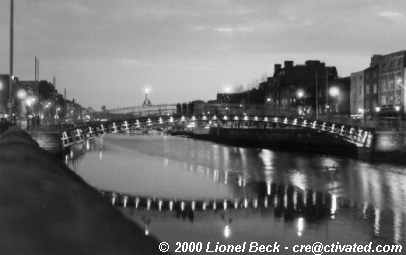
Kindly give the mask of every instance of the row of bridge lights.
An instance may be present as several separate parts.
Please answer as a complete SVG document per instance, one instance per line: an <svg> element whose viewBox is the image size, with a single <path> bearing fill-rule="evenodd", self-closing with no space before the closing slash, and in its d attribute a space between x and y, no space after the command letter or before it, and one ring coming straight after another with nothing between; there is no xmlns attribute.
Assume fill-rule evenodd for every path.
<svg viewBox="0 0 406 255"><path fill-rule="evenodd" d="M169 123L172 123L176 121L174 119L171 115L168 120ZM249 121L249 119L248 115L244 115L244 116L245 117L241 118L242 120L247 121ZM180 122L185 122L187 121L185 116L181 116ZM210 119L214 121L219 120L219 118L215 115ZM204 115L203 115L201 119L201 120L206 121L208 120L208 117ZM232 120L237 121L241 119L238 116L234 116ZM159 124L163 124L164 121L163 120L160 116L158 120ZM229 120L229 118L226 114L222 119L225 121ZM257 116L256 116L252 118L255 121L260 121L259 117ZM198 119L194 116L192 116L190 120L191 121L195 121ZM152 122L150 118L148 118L146 122L148 123L146 124L151 124ZM264 117L263 121L268 122L269 120L269 118L268 117ZM276 122L278 121L278 117L274 117L274 122ZM136 124L139 125L141 121L137 120L136 120ZM287 122L287 118L285 118L286 120Z"/></svg>
<svg viewBox="0 0 406 255"><path fill-rule="evenodd" d="M364 133L364 130L360 129L358 131L358 137L362 138L361 140L365 141L368 135L368 131ZM194 116L190 118L191 122L188 127L194 127L194 122L198 119ZM322 130L327 130L327 124L328 123L324 122L320 125ZM217 121L217 117L215 114L212 118L212 120L207 124L211 125L213 121ZM311 124L311 128L315 129L318 121L313 121ZM298 118L294 118L291 124L294 125L298 125ZM243 121L250 121L249 117L245 114L242 118ZM173 116L170 116L168 122L173 124L175 121ZM289 123L288 119L286 116L281 123L287 124ZM344 130L344 125L342 125L338 133L343 134ZM164 123L162 117L159 117L158 121L159 125ZM303 126L307 126L308 124L307 120L303 120L301 124ZM349 135L353 135L356 129L352 128L351 127ZM332 124L330 132L334 132L336 124ZM226 115L222 117L224 121L228 121L230 118ZM147 125L152 125L152 122L150 118L147 118ZM206 122L208 119L206 115L203 115L201 119ZM273 117L273 122L279 122L279 117ZM241 119L237 116L234 116L233 121L238 121ZM180 120L182 122L186 122L186 117L182 116ZM251 120L256 121L260 121L259 117L256 116ZM264 117L262 121L269 122L269 117ZM140 121L136 119L136 126L140 127ZM123 124L128 128L128 123L126 120Z"/></svg>
<svg viewBox="0 0 406 255"><path fill-rule="evenodd" d="M298 124L298 120L296 117L292 122L293 126ZM171 115L168 121L170 123L174 123L175 121L174 119ZM163 124L164 122L162 118L163 117L159 117L158 122L159 124ZM150 118L149 117L146 122L148 126L152 124L152 122ZM249 117L245 114L242 120L247 121L249 121ZM285 117L282 122L285 124L288 124L288 119L289 118ZM223 116L223 121L228 121L229 117L227 115ZM302 126L306 126L308 125L307 120L303 120ZM315 128L317 124L317 120L312 122L312 127ZM239 121L241 119L237 116L234 116L233 120L235 121ZM266 122L270 122L268 117L264 117L262 121ZM273 122L277 122L279 121L279 117L273 117ZM257 116L256 116L251 120L256 121L260 121L259 117ZM202 119L203 121L207 121L209 119L204 115L203 114ZM182 122L186 122L186 120L185 116L182 116L180 120ZM323 130L327 127L327 123L323 122L322 127ZM197 120L195 116L191 116L191 121L194 122ZM140 121L137 119L134 123L138 126L140 125ZM218 120L217 116L213 116L212 119L214 121ZM128 121L124 121L124 125L128 125ZM332 124L332 129L334 129L336 124ZM345 128L342 124L341 129ZM361 132L364 130L358 130Z"/></svg>

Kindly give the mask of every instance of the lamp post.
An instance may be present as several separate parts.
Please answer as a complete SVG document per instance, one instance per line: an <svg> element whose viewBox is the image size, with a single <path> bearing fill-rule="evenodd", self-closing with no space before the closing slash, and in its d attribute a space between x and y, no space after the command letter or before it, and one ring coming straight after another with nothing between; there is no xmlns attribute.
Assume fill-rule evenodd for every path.
<svg viewBox="0 0 406 255"><path fill-rule="evenodd" d="M398 131L401 131L401 115L402 117L401 112L401 107L397 105L397 106L394 107L397 114L398 120Z"/></svg>
<svg viewBox="0 0 406 255"><path fill-rule="evenodd" d="M362 119L362 123L365 124L365 110L362 108L358 108L358 112L361 116Z"/></svg>
<svg viewBox="0 0 406 255"><path fill-rule="evenodd" d="M10 40L9 45L10 49L9 58L10 56L9 63L9 67L10 71L9 78L9 91L8 106L9 116L11 119L12 115L13 96L12 92L14 77L14 72L13 68L14 62L13 64L14 56L14 0L10 0L10 36Z"/></svg>
<svg viewBox="0 0 406 255"><path fill-rule="evenodd" d="M303 114L304 112L303 107L304 109L302 99L304 98L305 94L304 90L302 89L298 89L296 92L296 96L299 102L299 107L302 107L301 111L302 111ZM301 115L300 111L299 110L300 110L298 107L298 112L300 116Z"/></svg>
<svg viewBox="0 0 406 255"><path fill-rule="evenodd" d="M316 107L315 105L316 115L316 120L318 120L319 108L319 104L318 100L319 96L318 89L318 73L316 70L315 75L315 101Z"/></svg>
<svg viewBox="0 0 406 255"><path fill-rule="evenodd" d="M330 96L335 99L334 106L334 110L336 114L338 111L337 107L338 105L337 101L340 95L340 91L338 87L334 86L329 88L329 96Z"/></svg>

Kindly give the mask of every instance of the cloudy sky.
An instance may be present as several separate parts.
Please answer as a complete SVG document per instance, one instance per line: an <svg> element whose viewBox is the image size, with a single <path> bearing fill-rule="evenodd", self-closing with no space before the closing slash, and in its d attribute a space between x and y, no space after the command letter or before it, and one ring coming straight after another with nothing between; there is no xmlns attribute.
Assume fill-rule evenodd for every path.
<svg viewBox="0 0 406 255"><path fill-rule="evenodd" d="M342 77L366 67L372 54L406 49L406 0L374 0L204 0L15 0L16 18L15 39L15 74L25 80L34 79L34 55L40 58L40 78L50 80L54 74L57 78L57 87L61 92L67 88L69 98L77 98L81 104L99 108L104 103L108 108L141 104L143 97L143 87L150 87L152 103L170 103L200 99L212 99L217 92L230 85L248 85L273 72L273 64L288 59L301 63L308 59L319 59L337 67ZM9 1L3 0L0 5L0 73L8 73L8 43Z"/></svg>

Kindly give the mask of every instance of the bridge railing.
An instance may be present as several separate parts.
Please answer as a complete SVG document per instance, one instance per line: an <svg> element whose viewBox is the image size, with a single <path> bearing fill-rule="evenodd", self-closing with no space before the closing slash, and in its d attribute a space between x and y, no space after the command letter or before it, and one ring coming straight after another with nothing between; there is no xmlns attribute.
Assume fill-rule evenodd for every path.
<svg viewBox="0 0 406 255"><path fill-rule="evenodd" d="M374 133L374 129L368 128L364 128L337 123L315 120L311 120L300 118L291 118L280 116L267 116L263 117L253 116L238 116L230 117L225 115L221 117L213 116L201 116L198 118L194 116L188 117L182 116L176 119L172 116L163 116L152 118L144 118L119 121L109 121L101 123L90 123L64 131L61 136L62 143L64 147L68 147L75 143L82 142L87 139L91 139L99 134L110 133L115 133L130 132L134 130L155 127L168 127L181 124L185 127L191 123L199 123L203 125L211 127L234 128L261 128L265 129L280 128L304 128L332 135L340 138L354 144L359 147L371 147Z"/></svg>

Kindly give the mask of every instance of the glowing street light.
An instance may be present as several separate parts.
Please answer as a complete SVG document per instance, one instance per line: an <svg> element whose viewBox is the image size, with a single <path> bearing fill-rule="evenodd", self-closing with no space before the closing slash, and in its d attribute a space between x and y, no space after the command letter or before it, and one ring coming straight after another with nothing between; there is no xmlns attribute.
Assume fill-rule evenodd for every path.
<svg viewBox="0 0 406 255"><path fill-rule="evenodd" d="M380 112L381 110L381 108L377 106L376 108L375 106L375 112Z"/></svg>
<svg viewBox="0 0 406 255"><path fill-rule="evenodd" d="M335 87L330 87L329 91L329 95L333 97L337 97L340 95L340 91L339 88L334 86Z"/></svg>
<svg viewBox="0 0 406 255"><path fill-rule="evenodd" d="M225 93L231 93L231 88L230 87L226 87L224 90Z"/></svg>
<svg viewBox="0 0 406 255"><path fill-rule="evenodd" d="M305 94L303 89L298 89L296 93L298 99L299 98L300 99L304 97Z"/></svg>
<svg viewBox="0 0 406 255"><path fill-rule="evenodd" d="M32 96L29 96L29 97L25 99L25 101L26 105L30 107L34 105L36 101L36 98Z"/></svg>
<svg viewBox="0 0 406 255"><path fill-rule="evenodd" d="M270 100L272 99L268 97L266 100L268 102L272 101Z"/></svg>
<svg viewBox="0 0 406 255"><path fill-rule="evenodd" d="M25 99L27 96L27 94L25 90L23 89L21 89L17 91L17 98L21 100Z"/></svg>
<svg viewBox="0 0 406 255"><path fill-rule="evenodd" d="M398 112L400 111L401 107L397 105L396 107L395 105L395 111Z"/></svg>
<svg viewBox="0 0 406 255"><path fill-rule="evenodd" d="M44 106L45 109L47 109L53 104L51 102L47 102Z"/></svg>
<svg viewBox="0 0 406 255"><path fill-rule="evenodd" d="M150 88L145 88L144 91L145 94L149 94L151 90Z"/></svg>

